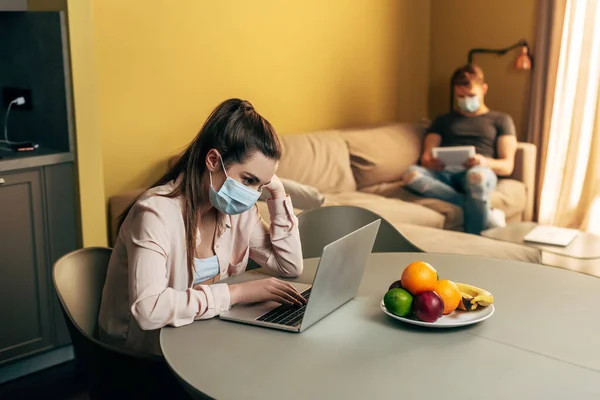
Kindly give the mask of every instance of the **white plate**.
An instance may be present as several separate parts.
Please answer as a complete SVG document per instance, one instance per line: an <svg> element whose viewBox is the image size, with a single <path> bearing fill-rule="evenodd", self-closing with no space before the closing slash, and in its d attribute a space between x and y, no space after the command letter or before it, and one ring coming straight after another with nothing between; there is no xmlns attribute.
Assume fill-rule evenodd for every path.
<svg viewBox="0 0 600 400"><path fill-rule="evenodd" d="M444 315L433 323L420 321L420 320L398 316L393 314L387 310L382 299L380 306L382 310L389 316L393 318L410 324L434 328L448 328L464 326L474 324L485 320L493 315L495 308L493 304L485 307L479 307L475 310L471 311L456 310L447 315Z"/></svg>

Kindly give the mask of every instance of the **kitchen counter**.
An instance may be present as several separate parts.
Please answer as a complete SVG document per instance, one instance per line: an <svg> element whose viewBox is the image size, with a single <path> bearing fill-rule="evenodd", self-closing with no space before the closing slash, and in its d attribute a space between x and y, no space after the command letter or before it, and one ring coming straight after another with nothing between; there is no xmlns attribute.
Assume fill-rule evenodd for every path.
<svg viewBox="0 0 600 400"><path fill-rule="evenodd" d="M17 152L4 150L0 150L0 172L3 172L42 166L57 164L65 162L74 161L74 154L71 152L64 152L43 148L39 148L34 151L28 152Z"/></svg>

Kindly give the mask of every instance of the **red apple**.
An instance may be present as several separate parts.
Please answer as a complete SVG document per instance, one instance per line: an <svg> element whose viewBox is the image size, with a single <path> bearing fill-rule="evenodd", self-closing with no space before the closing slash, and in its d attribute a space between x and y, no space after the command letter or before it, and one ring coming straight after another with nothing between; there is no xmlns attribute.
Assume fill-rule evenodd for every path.
<svg viewBox="0 0 600 400"><path fill-rule="evenodd" d="M394 282L390 285L390 286L388 290L390 290L396 288L402 288L401 282L402 281L398 280Z"/></svg>
<svg viewBox="0 0 600 400"><path fill-rule="evenodd" d="M421 293L420 293L414 297L413 306L416 315L421 321L428 322L434 322L440 318L443 314L444 308L444 304L442 298L438 294L433 291L426 291Z"/></svg>

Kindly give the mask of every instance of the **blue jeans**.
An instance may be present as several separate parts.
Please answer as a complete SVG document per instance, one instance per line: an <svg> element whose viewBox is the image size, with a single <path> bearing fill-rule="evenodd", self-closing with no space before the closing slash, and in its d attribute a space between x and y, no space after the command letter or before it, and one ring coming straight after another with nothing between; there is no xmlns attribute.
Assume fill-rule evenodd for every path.
<svg viewBox="0 0 600 400"><path fill-rule="evenodd" d="M434 198L454 204L463 208L465 232L474 234L478 234L487 227L490 210L490 195L496 188L498 181L496 174L488 167L477 166L461 172L437 171L430 170L418 165L412 165L405 174L406 188L425 197Z"/></svg>

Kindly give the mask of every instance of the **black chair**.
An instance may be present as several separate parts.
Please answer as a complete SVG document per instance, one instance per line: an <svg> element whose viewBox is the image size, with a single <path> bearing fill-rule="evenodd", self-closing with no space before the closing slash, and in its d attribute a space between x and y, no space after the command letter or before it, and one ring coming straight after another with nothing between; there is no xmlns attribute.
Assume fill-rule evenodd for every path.
<svg viewBox="0 0 600 400"><path fill-rule="evenodd" d="M380 227L373 248L373 253L392 252L424 252L404 236L399 230L386 220L370 210L354 206L326 206L301 212L298 216L300 233L304 258L313 258L321 256L323 248L328 244L350 233L355 230L376 220L381 219Z"/></svg>
<svg viewBox="0 0 600 400"><path fill-rule="evenodd" d="M189 398L169 369L163 357L132 352L111 346L98 340L98 318L103 288L112 249L103 247L90 247L71 252L57 260L53 268L53 281L72 341L78 367L84 377L90 399L105 399L138 398L142 399L167 398Z"/></svg>

